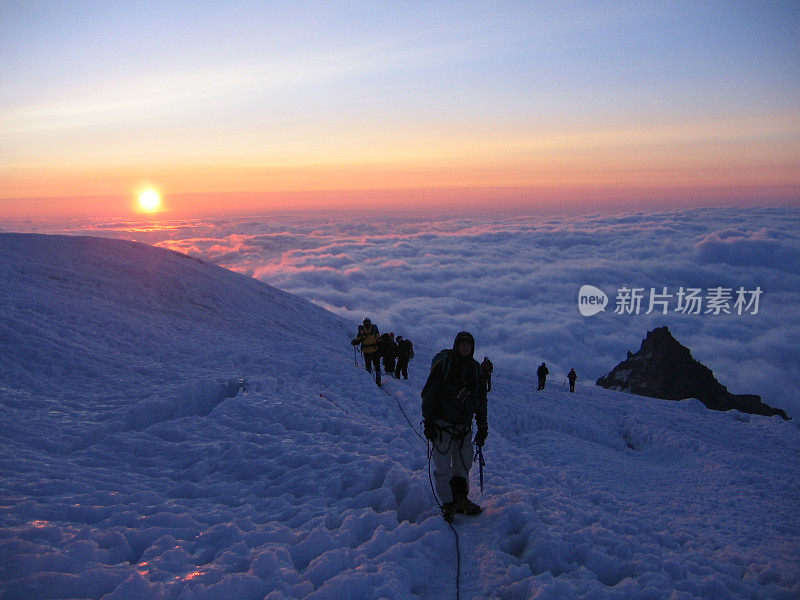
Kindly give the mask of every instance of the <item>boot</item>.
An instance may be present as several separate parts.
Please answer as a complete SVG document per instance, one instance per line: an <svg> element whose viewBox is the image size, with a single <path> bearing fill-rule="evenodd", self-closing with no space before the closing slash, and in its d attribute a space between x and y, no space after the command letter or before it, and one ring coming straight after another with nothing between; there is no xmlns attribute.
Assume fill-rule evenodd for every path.
<svg viewBox="0 0 800 600"><path fill-rule="evenodd" d="M462 477L454 477L449 481L453 497L453 503L455 506L455 512L460 514L475 515L479 514L483 511L481 507L468 499L468 484L466 479Z"/></svg>
<svg viewBox="0 0 800 600"><path fill-rule="evenodd" d="M483 510L481 506L473 502L467 497L460 498L456 508L456 512L472 516L480 514Z"/></svg>
<svg viewBox="0 0 800 600"><path fill-rule="evenodd" d="M454 502L448 502L443 504L441 509L442 511L442 515L444 519L447 523L451 523L454 519L454 515L456 511Z"/></svg>

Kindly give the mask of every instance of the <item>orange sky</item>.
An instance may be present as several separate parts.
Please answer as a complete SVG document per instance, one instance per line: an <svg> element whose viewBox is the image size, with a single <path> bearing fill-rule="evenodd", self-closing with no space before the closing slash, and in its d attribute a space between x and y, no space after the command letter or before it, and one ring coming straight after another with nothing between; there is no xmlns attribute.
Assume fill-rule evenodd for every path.
<svg viewBox="0 0 800 600"><path fill-rule="evenodd" d="M657 4L619 9L588 3L569 8L509 2L502 10L446 4L415 9L387 2L384 11L358 11L356 6L319 5L281 10L258 2L234 12L213 3L179 15L144 2L136 12L120 7L90 15L67 3L0 11L8 35L0 67L6 91L0 98L0 218L70 215L126 216L136 213L136 194L149 185L162 193L164 213L179 217L228 212L285 209L468 206L489 210L563 204L578 207L598 202L685 205L800 202L800 52L795 41L799 15L783 6L665 7Z"/></svg>

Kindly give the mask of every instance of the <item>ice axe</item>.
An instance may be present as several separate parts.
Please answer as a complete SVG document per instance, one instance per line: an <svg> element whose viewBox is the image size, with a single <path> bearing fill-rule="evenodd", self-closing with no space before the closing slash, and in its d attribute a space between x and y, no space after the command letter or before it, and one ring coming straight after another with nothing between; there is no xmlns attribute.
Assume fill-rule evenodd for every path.
<svg viewBox="0 0 800 600"><path fill-rule="evenodd" d="M484 486L484 468L486 463L484 459L482 450L482 446L476 445L476 453L473 462L478 462L479 466L479 478L480 484L481 494L483 494Z"/></svg>

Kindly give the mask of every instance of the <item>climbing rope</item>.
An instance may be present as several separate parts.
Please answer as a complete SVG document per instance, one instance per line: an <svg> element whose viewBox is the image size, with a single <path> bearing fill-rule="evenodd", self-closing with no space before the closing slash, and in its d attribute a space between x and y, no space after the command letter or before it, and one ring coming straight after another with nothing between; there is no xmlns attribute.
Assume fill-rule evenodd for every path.
<svg viewBox="0 0 800 600"><path fill-rule="evenodd" d="M392 394L387 390L381 386L380 390L396 400L398 407L415 435L419 438L424 442L425 438L415 429L409 418L407 414L404 410L398 398Z"/></svg>
<svg viewBox="0 0 800 600"><path fill-rule="evenodd" d="M428 474L432 495L441 513L443 508L436 494L431 471L431 463L435 445L432 441L422 436L414 427L402 406L398 398L385 389L379 388L384 392L395 399L398 407L415 435L423 441L426 445L426 451L428 467ZM458 533L452 523L445 521L452 531L455 537L455 541L457 560L456 585L456 600L460 600L460 586L461 566L460 539ZM448 450L454 439L451 434Z"/></svg>
<svg viewBox="0 0 800 600"><path fill-rule="evenodd" d="M460 542L459 534L451 522L445 521L452 531L455 537L455 543L457 559L456 586L456 600L460 600L460 585L461 565ZM431 461L435 447L433 443L426 438L428 470L429 481L433 498L441 512L443 512L443 507L436 494L431 471Z"/></svg>
<svg viewBox="0 0 800 600"><path fill-rule="evenodd" d="M320 393L319 396L320 397L326 400L335 406L339 408L345 412L345 413L349 414L349 411L348 411L340 405L323 394Z"/></svg>

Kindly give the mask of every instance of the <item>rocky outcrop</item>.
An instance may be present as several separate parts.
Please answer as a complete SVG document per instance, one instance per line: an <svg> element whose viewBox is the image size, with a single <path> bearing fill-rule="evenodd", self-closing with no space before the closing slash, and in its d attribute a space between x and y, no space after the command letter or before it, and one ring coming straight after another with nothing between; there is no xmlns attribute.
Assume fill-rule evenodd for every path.
<svg viewBox="0 0 800 600"><path fill-rule="evenodd" d="M734 409L746 413L770 416L777 415L789 419L784 411L765 404L757 394L731 394L725 386L719 383L710 369L693 358L689 349L675 339L667 327L663 326L650 331L642 342L641 348L635 353L628 352L627 358L606 375L598 379L596 384L605 388L626 391L634 394L656 398L674 400L697 398L709 409L725 411Z"/></svg>

